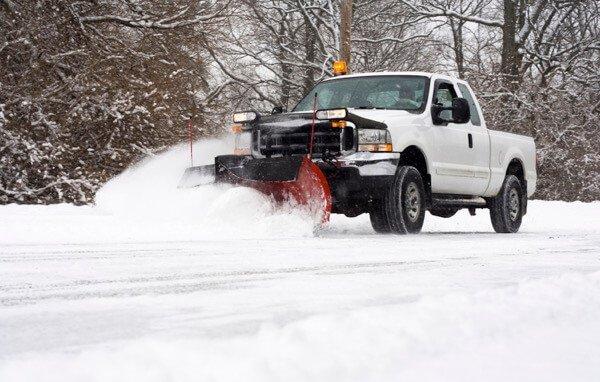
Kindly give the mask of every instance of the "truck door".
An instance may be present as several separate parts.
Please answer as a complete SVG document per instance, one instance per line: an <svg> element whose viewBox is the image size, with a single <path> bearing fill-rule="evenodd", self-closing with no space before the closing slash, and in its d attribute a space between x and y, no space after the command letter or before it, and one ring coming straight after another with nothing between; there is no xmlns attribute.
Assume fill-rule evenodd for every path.
<svg viewBox="0 0 600 382"><path fill-rule="evenodd" d="M487 186L487 179L484 187L482 179L475 177L476 164L478 161L475 149L475 138L480 145L481 136L473 136L473 124L458 124L450 122L444 122L433 126L434 148L434 157L432 158L434 170L432 177L432 191L436 193L442 193L468 195L481 195ZM451 107L453 99L459 96L455 84L447 79L436 79L434 84L432 104L440 104L444 107ZM451 120L451 111L442 111L441 118Z"/></svg>
<svg viewBox="0 0 600 382"><path fill-rule="evenodd" d="M471 90L466 84L458 82L458 89L463 97L468 101L470 110L471 118L469 122L465 125L470 134L469 141L473 156L472 155L473 162L470 164L472 168L474 181L473 182L474 191L476 191L476 195L482 195L486 190L488 186L491 174L490 165L490 143L489 134L481 115L476 101Z"/></svg>

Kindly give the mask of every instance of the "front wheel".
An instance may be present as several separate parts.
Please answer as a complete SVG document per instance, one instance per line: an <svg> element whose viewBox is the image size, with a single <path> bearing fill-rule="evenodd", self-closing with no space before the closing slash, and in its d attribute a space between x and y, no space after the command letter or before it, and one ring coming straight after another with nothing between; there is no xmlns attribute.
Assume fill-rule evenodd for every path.
<svg viewBox="0 0 600 382"><path fill-rule="evenodd" d="M497 196L491 200L490 211L491 220L494 230L498 233L516 233L520 227L524 210L524 206L523 189L520 181L515 175L508 175L505 179L501 189Z"/></svg>
<svg viewBox="0 0 600 382"><path fill-rule="evenodd" d="M426 195L421 175L415 167L409 166L400 166L386 194L385 201L385 209L390 231L397 234L414 234L420 232L423 225L426 208Z"/></svg>
<svg viewBox="0 0 600 382"><path fill-rule="evenodd" d="M379 200L374 203L374 208L369 212L371 225L375 232L380 233L390 233L391 229L387 218L387 214L385 210L385 203Z"/></svg>

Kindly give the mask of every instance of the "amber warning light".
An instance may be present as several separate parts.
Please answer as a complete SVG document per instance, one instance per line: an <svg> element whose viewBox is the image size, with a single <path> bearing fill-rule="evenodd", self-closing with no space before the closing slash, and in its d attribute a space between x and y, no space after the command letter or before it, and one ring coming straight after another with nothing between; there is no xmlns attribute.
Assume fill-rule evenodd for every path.
<svg viewBox="0 0 600 382"><path fill-rule="evenodd" d="M346 61L342 60L338 60L333 62L333 74L336 76L340 75L344 75L348 73L348 66Z"/></svg>

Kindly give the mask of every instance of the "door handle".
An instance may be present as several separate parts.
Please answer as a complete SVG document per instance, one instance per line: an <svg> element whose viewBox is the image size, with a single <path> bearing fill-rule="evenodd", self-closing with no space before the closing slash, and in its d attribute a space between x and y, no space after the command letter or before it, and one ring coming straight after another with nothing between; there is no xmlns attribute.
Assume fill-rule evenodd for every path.
<svg viewBox="0 0 600 382"><path fill-rule="evenodd" d="M473 138L471 133L469 133L468 136L468 142L469 148L473 148Z"/></svg>

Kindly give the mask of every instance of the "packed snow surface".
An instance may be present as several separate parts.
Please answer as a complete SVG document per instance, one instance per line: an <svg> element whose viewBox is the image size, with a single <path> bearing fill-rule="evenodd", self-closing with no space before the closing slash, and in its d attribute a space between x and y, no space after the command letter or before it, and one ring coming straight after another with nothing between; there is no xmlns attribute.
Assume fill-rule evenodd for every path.
<svg viewBox="0 0 600 382"><path fill-rule="evenodd" d="M352 219L334 215L329 226L315 232L311 219L291 207L276 208L268 198L250 189L211 185L185 191L175 187L189 159L183 146L141 163L109 183L99 194L96 207L0 205L0 381L512 381L600 381L600 203L532 202L520 233L513 235L494 234L486 210L473 217L463 212L448 220L427 215L423 234L403 237L374 234L365 215ZM214 155L229 151L229 142L211 141L195 144L195 156L207 164Z"/></svg>

